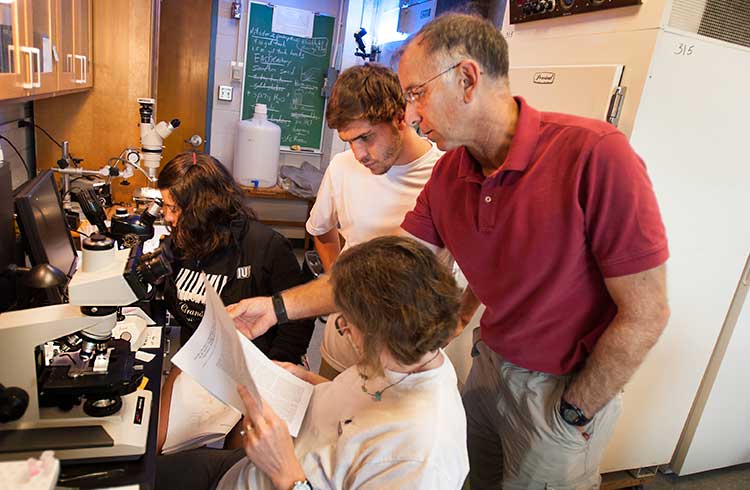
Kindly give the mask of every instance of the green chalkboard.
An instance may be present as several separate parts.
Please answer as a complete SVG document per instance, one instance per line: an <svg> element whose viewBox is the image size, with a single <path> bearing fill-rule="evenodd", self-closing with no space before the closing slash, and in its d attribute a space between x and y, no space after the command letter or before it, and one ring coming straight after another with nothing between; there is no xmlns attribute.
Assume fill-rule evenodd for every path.
<svg viewBox="0 0 750 490"><path fill-rule="evenodd" d="M248 39L243 94L242 119L252 118L256 102L266 104L268 108L268 119L281 126L281 144L285 146L298 145L305 148L320 149L324 119L325 99L321 94L330 59L334 27L334 17L319 15L315 16L312 39L272 32L273 7L251 2L248 30Z"/></svg>

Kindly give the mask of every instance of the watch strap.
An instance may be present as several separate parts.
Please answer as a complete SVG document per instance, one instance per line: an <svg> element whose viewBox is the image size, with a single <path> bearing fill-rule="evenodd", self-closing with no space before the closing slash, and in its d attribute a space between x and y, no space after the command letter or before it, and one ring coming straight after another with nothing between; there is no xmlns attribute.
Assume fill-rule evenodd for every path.
<svg viewBox="0 0 750 490"><path fill-rule="evenodd" d="M288 323L289 321L284 302L282 297L280 293L275 293L271 296L274 311L277 318L277 323L280 324Z"/></svg>

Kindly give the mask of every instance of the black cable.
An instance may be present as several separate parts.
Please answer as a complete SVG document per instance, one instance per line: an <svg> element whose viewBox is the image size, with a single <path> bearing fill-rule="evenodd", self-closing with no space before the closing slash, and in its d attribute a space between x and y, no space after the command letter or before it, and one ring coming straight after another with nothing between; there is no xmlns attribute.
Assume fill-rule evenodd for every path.
<svg viewBox="0 0 750 490"><path fill-rule="evenodd" d="M27 125L32 125L36 128L43 132L49 139L59 147L62 148L62 145L54 138L43 128L39 126L35 123L31 121L21 120L19 124L23 121L25 127Z"/></svg>
<svg viewBox="0 0 750 490"><path fill-rule="evenodd" d="M0 139L5 140L11 147L16 153L23 164L27 171L27 176L30 180L33 176L31 170L29 166L19 151L11 141L6 137L2 135L0 135Z"/></svg>
<svg viewBox="0 0 750 490"><path fill-rule="evenodd" d="M124 163L126 166L131 163L120 157L110 157L108 161L110 168L115 166L118 161ZM114 161L116 163L110 163Z"/></svg>

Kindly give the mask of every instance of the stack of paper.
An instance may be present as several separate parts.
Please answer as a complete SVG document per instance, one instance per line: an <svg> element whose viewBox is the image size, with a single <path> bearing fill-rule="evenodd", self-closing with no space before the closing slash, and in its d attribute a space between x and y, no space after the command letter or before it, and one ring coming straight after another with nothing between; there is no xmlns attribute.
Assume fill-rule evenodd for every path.
<svg viewBox="0 0 750 490"><path fill-rule="evenodd" d="M162 454L169 454L206 445L223 439L239 420L241 416L240 412L218 400L187 374L181 373L176 379L173 388L171 401L167 436L162 450Z"/></svg>
<svg viewBox="0 0 750 490"><path fill-rule="evenodd" d="M206 291L206 307L203 320L188 342L172 358L173 363L216 398L239 413L245 410L242 400L237 391L237 384L243 384L257 401L264 400L287 423L291 436L297 436L313 391L312 385L298 378L272 362L249 340L237 331L220 298L209 282L204 280ZM201 398L200 416L210 421L213 427L231 421L228 411L217 411L207 418L202 410L212 405ZM170 409L169 432L172 433L172 413L182 410L196 410L190 407L197 402L195 398L176 400L173 393L172 405ZM180 436L184 440L199 438L202 431L195 430L192 437ZM189 392L195 393L196 389L190 388Z"/></svg>

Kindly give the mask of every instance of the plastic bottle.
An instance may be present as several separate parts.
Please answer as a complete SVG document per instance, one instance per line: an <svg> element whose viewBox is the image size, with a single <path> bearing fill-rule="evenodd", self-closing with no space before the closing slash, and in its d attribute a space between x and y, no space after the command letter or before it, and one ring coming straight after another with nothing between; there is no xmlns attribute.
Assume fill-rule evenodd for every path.
<svg viewBox="0 0 750 490"><path fill-rule="evenodd" d="M274 187L277 183L279 168L279 156L281 133L281 127L267 120L267 108L265 104L256 104L253 119L240 121L238 125L234 157L234 177L240 185L255 187Z"/></svg>

